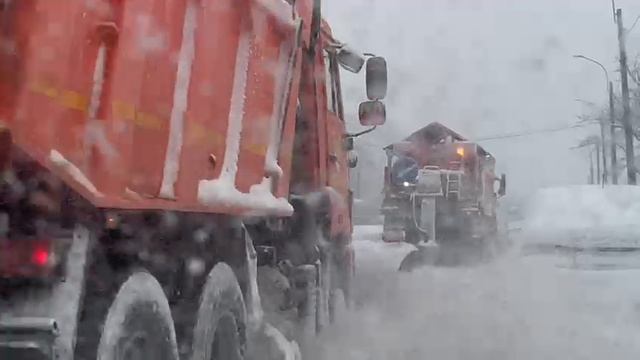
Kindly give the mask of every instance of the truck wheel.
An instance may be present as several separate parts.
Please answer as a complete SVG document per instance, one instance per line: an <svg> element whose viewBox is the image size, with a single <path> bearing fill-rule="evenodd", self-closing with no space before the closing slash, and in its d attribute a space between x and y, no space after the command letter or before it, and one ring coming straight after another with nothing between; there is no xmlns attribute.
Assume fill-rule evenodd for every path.
<svg viewBox="0 0 640 360"><path fill-rule="evenodd" d="M191 360L240 360L244 359L247 344L246 329L246 310L241 290L235 275L230 267L224 263L217 263L210 272L202 293L193 336L192 353Z"/></svg>
<svg viewBox="0 0 640 360"><path fill-rule="evenodd" d="M178 355L175 331L170 309L167 299L160 285L154 277L146 272L140 271L132 274L122 285L108 311L97 353L97 360L144 360L148 359L171 360L178 360Z"/></svg>

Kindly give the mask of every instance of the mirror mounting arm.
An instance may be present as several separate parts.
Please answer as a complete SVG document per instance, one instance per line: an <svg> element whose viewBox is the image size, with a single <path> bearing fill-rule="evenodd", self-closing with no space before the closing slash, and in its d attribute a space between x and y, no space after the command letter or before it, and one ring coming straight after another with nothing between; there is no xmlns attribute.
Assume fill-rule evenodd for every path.
<svg viewBox="0 0 640 360"><path fill-rule="evenodd" d="M364 135L373 131L378 127L376 126L374 126L370 128L356 133L351 134L349 133L345 134L344 137L351 138L356 138L362 135Z"/></svg>

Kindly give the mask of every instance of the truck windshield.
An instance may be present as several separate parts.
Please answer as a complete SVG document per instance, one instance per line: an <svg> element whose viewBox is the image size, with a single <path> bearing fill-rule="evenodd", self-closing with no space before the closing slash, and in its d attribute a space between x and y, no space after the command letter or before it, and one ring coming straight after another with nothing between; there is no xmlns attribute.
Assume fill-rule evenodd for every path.
<svg viewBox="0 0 640 360"><path fill-rule="evenodd" d="M392 182L396 185L401 185L406 182L413 184L416 182L419 167L417 163L413 158L405 156L395 156L392 160L391 174Z"/></svg>

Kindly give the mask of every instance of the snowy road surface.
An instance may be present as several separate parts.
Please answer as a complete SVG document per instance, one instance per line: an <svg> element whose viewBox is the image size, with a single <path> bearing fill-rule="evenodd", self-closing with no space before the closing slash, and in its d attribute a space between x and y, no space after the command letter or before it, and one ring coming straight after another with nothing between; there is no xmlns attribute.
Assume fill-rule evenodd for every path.
<svg viewBox="0 0 640 360"><path fill-rule="evenodd" d="M404 360L423 359L492 359L636 359L640 354L640 271L627 268L615 270L579 270L560 267L551 256L522 257L515 251L491 262L467 267L426 267L411 273L396 272L398 264L411 247L405 244L385 244L379 240L380 228L372 225L355 228L355 242L357 258L357 308L349 314L349 318L325 333L313 360L334 359L365 360L390 359Z"/></svg>

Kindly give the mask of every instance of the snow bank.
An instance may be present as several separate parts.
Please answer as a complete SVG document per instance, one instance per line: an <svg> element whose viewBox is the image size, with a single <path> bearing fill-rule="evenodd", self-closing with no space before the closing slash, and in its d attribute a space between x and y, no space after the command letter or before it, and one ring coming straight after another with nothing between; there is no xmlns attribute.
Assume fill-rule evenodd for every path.
<svg viewBox="0 0 640 360"><path fill-rule="evenodd" d="M614 186L602 188L598 186L573 186L542 189L532 196L530 203L526 210L526 219L523 224L523 230L580 230L598 228L625 228L637 226L640 219L640 187L634 186Z"/></svg>

